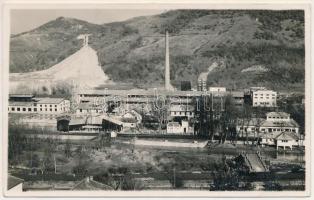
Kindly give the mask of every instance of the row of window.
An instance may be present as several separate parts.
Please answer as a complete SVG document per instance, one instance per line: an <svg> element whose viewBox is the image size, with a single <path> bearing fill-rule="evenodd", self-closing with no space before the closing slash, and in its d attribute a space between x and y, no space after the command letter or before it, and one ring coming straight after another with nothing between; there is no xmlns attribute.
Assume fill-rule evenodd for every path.
<svg viewBox="0 0 314 200"><path fill-rule="evenodd" d="M257 99L259 98L256 96L253 98ZM261 97L258 99L263 99L263 97ZM269 97L266 97L266 99L269 99ZM272 99L275 99L275 97L272 97Z"/></svg>
<svg viewBox="0 0 314 200"><path fill-rule="evenodd" d="M260 93L260 96L263 96L263 93ZM266 96L270 96L270 94L266 94ZM254 95L257 96L259 95L255 93ZM275 96L275 94L272 94L272 96Z"/></svg>
<svg viewBox="0 0 314 200"><path fill-rule="evenodd" d="M290 119L287 117L280 117L276 116L278 117L267 117L270 119Z"/></svg>
<svg viewBox="0 0 314 200"><path fill-rule="evenodd" d="M32 108L18 107L11 107L11 110L10 110L10 106L8 109L9 110L7 111L11 111L15 112L15 111L20 112L37 112L37 108L33 108L32 110ZM48 111L52 112L53 111L57 112L57 109L51 109L53 108L47 109L48 108L43 109L41 108L38 110L43 111Z"/></svg>
<svg viewBox="0 0 314 200"><path fill-rule="evenodd" d="M41 105L40 103L40 107L43 107L42 103ZM46 103L44 107L47 107L47 105ZM52 105L49 106L52 107ZM57 105L54 106L57 107Z"/></svg>
<svg viewBox="0 0 314 200"><path fill-rule="evenodd" d="M173 111L175 112L171 112L175 115L179 114L177 115L184 115L182 114L187 115L192 115L192 112L179 112Z"/></svg>
<svg viewBox="0 0 314 200"><path fill-rule="evenodd" d="M260 105L270 105L270 104L270 102L259 102ZM254 102L254 105L258 105L258 102ZM272 103L271 105L275 105L275 103Z"/></svg>

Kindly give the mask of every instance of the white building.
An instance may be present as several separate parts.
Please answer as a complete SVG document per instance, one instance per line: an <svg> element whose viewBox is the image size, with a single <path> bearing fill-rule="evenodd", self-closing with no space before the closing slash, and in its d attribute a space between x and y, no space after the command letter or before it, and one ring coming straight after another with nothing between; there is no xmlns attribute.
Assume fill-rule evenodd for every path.
<svg viewBox="0 0 314 200"><path fill-rule="evenodd" d="M262 138L261 144L264 145L272 145L276 146L277 150L278 150L279 147L282 147L285 151L286 147L287 147L291 149L292 151L293 146L303 146L303 139L296 134L295 132L285 131L283 132L274 132L270 134L265 134Z"/></svg>
<svg viewBox="0 0 314 200"><path fill-rule="evenodd" d="M266 114L266 120L261 124L260 128L261 132L266 133L275 132L279 132L288 131L293 132L297 134L299 134L299 126L297 122L294 119L290 118L290 114L283 112L270 112Z"/></svg>
<svg viewBox="0 0 314 200"><path fill-rule="evenodd" d="M182 105L171 105L168 111L169 112L169 116L172 117L187 117L189 118L194 117L195 107L196 106L190 105L189 105L182 103Z"/></svg>
<svg viewBox="0 0 314 200"><path fill-rule="evenodd" d="M34 95L10 95L8 110L9 113L23 113L27 114L28 113L49 114L57 114L64 113L70 111L70 101L62 98L35 98Z"/></svg>
<svg viewBox="0 0 314 200"><path fill-rule="evenodd" d="M277 92L270 90L256 90L251 92L252 103L253 107L276 107L277 105Z"/></svg>
<svg viewBox="0 0 314 200"><path fill-rule="evenodd" d="M42 114L61 113L69 112L70 110L70 101L62 98L36 98L37 104L37 112Z"/></svg>
<svg viewBox="0 0 314 200"><path fill-rule="evenodd" d="M238 133L246 135L244 134L248 133L249 136L256 136L257 131L258 132L262 138L265 135L270 135L273 133L278 133L287 132L287 131L295 133L297 135L299 135L299 126L297 122L291 118L290 119L290 114L283 112L270 112L266 114L266 119L262 118L253 118L248 121L246 120L240 119L237 124L236 129Z"/></svg>
<svg viewBox="0 0 314 200"><path fill-rule="evenodd" d="M96 105L92 103L87 102L89 103L81 103L77 106L76 110L76 114L79 115L94 114L98 114L103 113L103 109L104 110L103 106L99 105Z"/></svg>
<svg viewBox="0 0 314 200"><path fill-rule="evenodd" d="M188 121L183 120L182 119L181 124L178 122L169 122L167 125L167 133L170 134L187 134L192 132L193 131L189 126L189 125Z"/></svg>

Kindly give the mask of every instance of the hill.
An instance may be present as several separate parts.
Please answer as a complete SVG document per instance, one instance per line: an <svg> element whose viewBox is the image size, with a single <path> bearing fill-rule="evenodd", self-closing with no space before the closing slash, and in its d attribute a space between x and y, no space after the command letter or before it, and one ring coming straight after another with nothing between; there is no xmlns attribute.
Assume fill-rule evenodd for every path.
<svg viewBox="0 0 314 200"><path fill-rule="evenodd" d="M198 76L207 70L213 63L220 65L210 72L207 77L207 83L212 86L219 85L231 88L242 88L261 85L278 90L304 90L304 64L305 60L304 39L304 12L299 10L291 11L265 11L257 10L253 11L239 10L174 10L159 15L140 17L121 22L98 25L75 19L61 17L47 23L31 31L11 36L10 46L11 50L10 61L10 72L28 72L46 69L58 63L81 48L81 42L75 38L79 35L85 33L91 34L89 45L97 52L100 64L103 70L114 82L131 83L139 87L163 84L164 74L164 33L166 29L170 32L170 59L172 84L178 86L181 80L191 80L193 86L195 86ZM246 70L258 65L265 70Z"/></svg>

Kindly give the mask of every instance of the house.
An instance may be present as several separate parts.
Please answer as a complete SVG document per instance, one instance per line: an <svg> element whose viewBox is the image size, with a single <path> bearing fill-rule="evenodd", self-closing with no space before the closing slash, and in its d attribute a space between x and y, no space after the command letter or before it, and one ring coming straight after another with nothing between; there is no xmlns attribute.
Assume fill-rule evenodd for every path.
<svg viewBox="0 0 314 200"><path fill-rule="evenodd" d="M282 132L275 132L268 134L263 135L262 137L261 144L263 145L267 145L276 146L277 150L278 150L279 147L282 147L285 151L286 147L287 147L291 149L292 151L293 146L303 146L303 139L298 135L294 132L289 131L286 131Z"/></svg>
<svg viewBox="0 0 314 200"><path fill-rule="evenodd" d="M134 110L133 110L126 112L123 116L122 114L122 118L125 119L134 119L132 120L136 121L137 124L142 123L142 118L141 114L140 114Z"/></svg>
<svg viewBox="0 0 314 200"><path fill-rule="evenodd" d="M187 104L181 103L183 104L178 105L174 104L170 105L170 107L168 111L170 117L187 117L189 118L194 117L195 107L195 106Z"/></svg>
<svg viewBox="0 0 314 200"><path fill-rule="evenodd" d="M299 135L299 125L294 119L290 118L290 114L283 112L270 112L266 114L266 119L264 118L253 118L248 120L244 119L239 119L237 123L236 129L239 134L244 134L248 133L249 136L256 136L257 131L261 137L262 136L266 134L276 133L280 133L286 131L294 132L297 135Z"/></svg>
<svg viewBox="0 0 314 200"><path fill-rule="evenodd" d="M31 113L46 114L58 114L68 112L70 111L70 101L62 98L51 98L47 97L43 98L37 98L36 99L34 95L22 94L10 94L9 97L9 101L8 112L11 113L20 113L27 114Z"/></svg>
<svg viewBox="0 0 314 200"><path fill-rule="evenodd" d="M23 190L23 184L24 180L14 176L10 175L8 175L8 178L7 189L11 191L9 192L22 192Z"/></svg>
<svg viewBox="0 0 314 200"><path fill-rule="evenodd" d="M241 136L246 136L247 133L249 137L253 137L256 136L255 134L258 130L261 123L265 121L265 119L263 118L253 118L249 119L238 119L237 122L236 129L237 133Z"/></svg>
<svg viewBox="0 0 314 200"><path fill-rule="evenodd" d="M192 131L190 127L189 128L189 124L188 121L184 120L182 120L181 123L177 122L168 122L167 127L167 133L170 134L184 134L191 133Z"/></svg>
<svg viewBox="0 0 314 200"><path fill-rule="evenodd" d="M266 114L266 119L262 124L261 122L260 131L264 133L274 132L278 132L289 131L294 132L297 134L299 134L299 126L297 122L294 119L290 118L290 114L283 112L270 112Z"/></svg>
<svg viewBox="0 0 314 200"><path fill-rule="evenodd" d="M79 103L76 109L76 114L79 115L94 114L103 113L103 107L101 105L97 105L89 102L87 103Z"/></svg>
<svg viewBox="0 0 314 200"><path fill-rule="evenodd" d="M57 129L58 131L69 132L73 131L77 132L98 133L103 130L103 117L100 115L77 116L69 116L65 115L67 116L59 116L57 119Z"/></svg>
<svg viewBox="0 0 314 200"><path fill-rule="evenodd" d="M277 92L273 91L274 90L261 89L259 90L251 90L251 94L252 104L253 107L276 107L277 105Z"/></svg>

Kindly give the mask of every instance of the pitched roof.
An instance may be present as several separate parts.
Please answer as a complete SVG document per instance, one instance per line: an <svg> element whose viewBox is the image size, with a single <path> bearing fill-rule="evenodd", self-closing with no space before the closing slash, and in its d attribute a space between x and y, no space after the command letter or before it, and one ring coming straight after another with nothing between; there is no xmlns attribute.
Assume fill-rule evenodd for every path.
<svg viewBox="0 0 314 200"><path fill-rule="evenodd" d="M25 182L24 181L23 179L10 175L8 175L8 186L7 184L8 190L9 190L14 187L21 183Z"/></svg>
<svg viewBox="0 0 314 200"><path fill-rule="evenodd" d="M275 121L265 120L261 125L261 127L299 127L298 123L295 120L291 119L287 120L289 121Z"/></svg>
<svg viewBox="0 0 314 200"><path fill-rule="evenodd" d="M272 117L290 117L290 114L283 112L270 112L266 114L267 117L271 116Z"/></svg>
<svg viewBox="0 0 314 200"><path fill-rule="evenodd" d="M299 138L296 134L296 133L288 131L287 131L280 133L276 138L276 139L285 140L298 140Z"/></svg>
<svg viewBox="0 0 314 200"><path fill-rule="evenodd" d="M237 119L237 125L241 126L243 124L243 126L256 126L260 124L260 125L264 123L265 119L263 118L254 118L250 119L247 123L247 119ZM243 120L245 120L244 123L243 122Z"/></svg>

